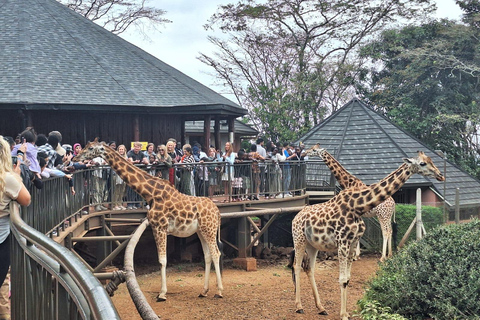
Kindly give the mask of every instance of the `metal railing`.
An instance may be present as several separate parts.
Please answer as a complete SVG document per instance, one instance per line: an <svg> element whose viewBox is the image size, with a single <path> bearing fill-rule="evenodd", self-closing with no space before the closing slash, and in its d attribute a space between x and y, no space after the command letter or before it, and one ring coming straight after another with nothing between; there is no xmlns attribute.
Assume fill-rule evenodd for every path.
<svg viewBox="0 0 480 320"><path fill-rule="evenodd" d="M12 250L11 273L11 309L12 319L30 320L77 319L121 319L101 283L88 271L80 260L70 251L26 224L20 217L18 206L13 206L11 213Z"/></svg>
<svg viewBox="0 0 480 320"><path fill-rule="evenodd" d="M250 161L229 165L224 162L194 163L189 165L177 164L173 165L174 184L177 189L183 193L209 197L218 202L228 202L249 199L255 199L259 196L280 198L304 194L309 185L318 188L329 188L328 183L331 174L324 164L316 161L307 162L303 161L294 161L275 163L267 161L258 163ZM22 218L28 225L45 234L56 228L61 227L60 223L67 219L87 206L99 203L112 203L119 188L122 193L121 202L125 204L144 205L143 200L137 193L123 183L117 184L118 180L116 175L110 167L104 166L86 170L73 172L73 183L76 194L72 195L67 178L52 178L45 180L44 188L40 190L32 188L32 204L22 211ZM155 176L165 168L160 165L155 166L139 166Z"/></svg>

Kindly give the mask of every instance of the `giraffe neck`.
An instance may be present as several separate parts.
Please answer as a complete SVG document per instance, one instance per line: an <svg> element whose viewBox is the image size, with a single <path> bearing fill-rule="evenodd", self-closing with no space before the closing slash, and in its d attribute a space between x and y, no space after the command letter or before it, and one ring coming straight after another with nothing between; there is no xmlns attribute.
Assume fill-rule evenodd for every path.
<svg viewBox="0 0 480 320"><path fill-rule="evenodd" d="M152 192L148 191L145 187L149 180L153 179L153 177L143 170L137 167L131 163L125 158L121 156L118 152L109 148L106 148L106 152L104 158L109 164L112 169L120 176L125 183L135 191L141 195L146 201L150 201L153 197Z"/></svg>
<svg viewBox="0 0 480 320"><path fill-rule="evenodd" d="M352 192L352 198L356 199L355 204L355 209L358 214L365 214L391 196L402 187L412 174L416 172L413 167L404 163L396 170L380 181L367 187L362 188L358 191L356 190Z"/></svg>
<svg viewBox="0 0 480 320"><path fill-rule="evenodd" d="M331 171L340 185L342 189L345 189L353 187L361 187L366 185L362 181L352 174L345 169L329 152L324 149L321 153L321 157L327 166Z"/></svg>

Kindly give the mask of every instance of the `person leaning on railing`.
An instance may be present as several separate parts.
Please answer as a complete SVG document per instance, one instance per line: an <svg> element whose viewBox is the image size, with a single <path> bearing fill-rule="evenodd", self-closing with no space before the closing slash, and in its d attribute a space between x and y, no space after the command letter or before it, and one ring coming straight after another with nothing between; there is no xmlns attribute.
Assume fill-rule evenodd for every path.
<svg viewBox="0 0 480 320"><path fill-rule="evenodd" d="M9 217L10 204L15 201L23 206L29 206L31 199L30 194L22 182L20 175L20 168L17 161L17 165L13 165L9 143L0 135L0 284L3 284L10 265L10 245L9 236L10 232ZM9 319L8 306L0 305L0 318Z"/></svg>

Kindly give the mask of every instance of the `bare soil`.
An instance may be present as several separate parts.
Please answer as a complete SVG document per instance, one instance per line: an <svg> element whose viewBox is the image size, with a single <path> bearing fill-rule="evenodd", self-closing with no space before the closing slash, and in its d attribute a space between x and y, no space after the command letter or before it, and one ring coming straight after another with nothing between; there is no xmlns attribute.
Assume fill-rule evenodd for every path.
<svg viewBox="0 0 480 320"><path fill-rule="evenodd" d="M295 294L290 269L286 267L287 259L275 262L259 259L257 263L257 271L249 272L233 267L231 263L226 263L223 273L223 282L224 286L223 299L217 299L213 297L216 291L216 282L213 269L210 278L210 289L208 298L198 298L198 294L202 291L204 273L202 264L184 264L167 267L167 284L168 288L167 301L161 302L156 302L156 297L161 288L159 266L136 267L137 280L150 304L161 319L320 319L324 320L339 319L340 307L340 296L338 260L329 260L317 262L315 276L321 300L329 315L325 316L318 315L314 302L311 287L305 273L301 274L301 294L305 314L295 314ZM363 295L365 282L374 275L378 267L379 255L365 255L359 260L354 262L352 268L352 275L348 289L347 309L352 319L361 319L355 316L356 303ZM129 320L142 320L129 296L126 285L122 284L112 299L122 319Z"/></svg>

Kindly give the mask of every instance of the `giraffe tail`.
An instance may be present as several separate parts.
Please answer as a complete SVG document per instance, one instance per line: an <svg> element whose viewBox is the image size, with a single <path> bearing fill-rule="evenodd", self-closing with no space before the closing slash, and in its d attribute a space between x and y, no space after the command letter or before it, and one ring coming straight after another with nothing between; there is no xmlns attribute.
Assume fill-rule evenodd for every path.
<svg viewBox="0 0 480 320"><path fill-rule="evenodd" d="M224 254L223 248L224 246L222 242L221 241L221 218L219 218L219 222L217 238L217 245L220 252L219 265L221 275L223 272Z"/></svg>
<svg viewBox="0 0 480 320"><path fill-rule="evenodd" d="M287 265L288 268L291 268L292 272L292 279L295 286L296 280L295 275L295 271L293 267L295 259L295 250L292 250L290 254L289 261L289 263Z"/></svg>

